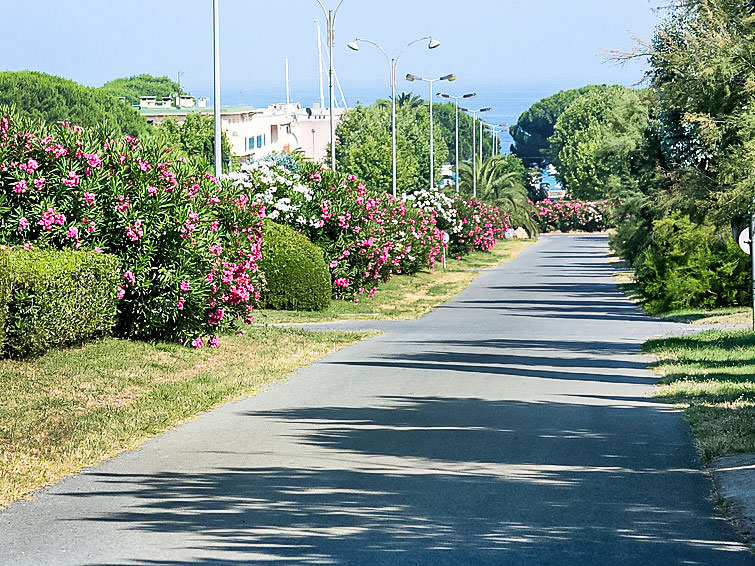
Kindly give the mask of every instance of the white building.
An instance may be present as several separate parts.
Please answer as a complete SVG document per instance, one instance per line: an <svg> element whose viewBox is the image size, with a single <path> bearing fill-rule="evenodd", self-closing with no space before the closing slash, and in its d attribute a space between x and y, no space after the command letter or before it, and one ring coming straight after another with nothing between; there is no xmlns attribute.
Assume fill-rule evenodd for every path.
<svg viewBox="0 0 755 566"><path fill-rule="evenodd" d="M237 156L244 160L250 160L268 155L274 152L285 153L300 150L308 157L318 162L325 161L330 137L329 111L316 105L311 108L302 108L300 103L274 104L262 109L247 106L221 107L222 127L226 134L231 145L233 155ZM179 102L184 105L179 108L157 100L153 97L143 97L139 110L149 123L158 124L170 116L182 123L190 112L211 115L215 112L213 107L188 106L188 101L182 98ZM344 109L334 109L334 116L337 122L344 113Z"/></svg>

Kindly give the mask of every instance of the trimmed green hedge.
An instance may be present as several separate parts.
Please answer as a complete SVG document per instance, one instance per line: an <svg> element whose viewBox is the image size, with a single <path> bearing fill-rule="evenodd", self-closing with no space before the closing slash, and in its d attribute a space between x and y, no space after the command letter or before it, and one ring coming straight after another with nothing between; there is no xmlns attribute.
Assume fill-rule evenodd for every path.
<svg viewBox="0 0 755 566"><path fill-rule="evenodd" d="M323 257L323 252L305 237L287 226L277 224L266 219L263 225L262 259L258 263L260 271L264 274L266 285L260 301L261 306L281 310L323 310L329 305L331 296L331 282L330 273Z"/></svg>
<svg viewBox="0 0 755 566"><path fill-rule="evenodd" d="M29 251L17 250L1 255L9 259L10 279L10 293L7 303L7 318L4 325L5 339L3 353L6 357L19 358L39 355L52 348L81 342L94 337L109 334L115 325L117 312L117 290L120 279L118 258L110 255L77 251Z"/></svg>
<svg viewBox="0 0 755 566"><path fill-rule="evenodd" d="M11 273L10 260L7 253L0 252L0 352L2 352L5 341L5 326L7 318L7 311L8 299L10 294L11 284Z"/></svg>

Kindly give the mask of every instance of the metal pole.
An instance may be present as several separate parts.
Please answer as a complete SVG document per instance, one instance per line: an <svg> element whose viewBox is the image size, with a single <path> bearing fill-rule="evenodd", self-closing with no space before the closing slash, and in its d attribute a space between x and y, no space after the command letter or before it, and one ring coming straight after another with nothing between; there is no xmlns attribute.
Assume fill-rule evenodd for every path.
<svg viewBox="0 0 755 566"><path fill-rule="evenodd" d="M434 148L433 125L433 80L429 80L429 92L430 114L430 183L430 189L432 190L434 187Z"/></svg>
<svg viewBox="0 0 755 566"><path fill-rule="evenodd" d="M473 198L476 199L477 195L476 163L476 123L475 125L476 117L477 112L473 112L473 125L472 123L473 139L472 157L473 165Z"/></svg>
<svg viewBox="0 0 755 566"><path fill-rule="evenodd" d="M455 99L455 123L456 127L455 140L456 167L455 187L458 195L459 193L459 135L458 131L459 127L458 108L458 98Z"/></svg>
<svg viewBox="0 0 755 566"><path fill-rule="evenodd" d="M483 122L484 121L480 120L480 142L479 155L481 163L482 163L483 157Z"/></svg>
<svg viewBox="0 0 755 566"><path fill-rule="evenodd" d="M334 72L334 19L333 10L328 10L328 33L329 55L329 107L330 129L331 151L331 170L336 171L335 142L335 132L334 111L333 107L334 101L334 84L333 80Z"/></svg>
<svg viewBox="0 0 755 566"><path fill-rule="evenodd" d="M222 124L220 92L220 70L219 5L220 0L213 0L213 26L214 48L214 129L215 177L220 179L222 172Z"/></svg>
<svg viewBox="0 0 755 566"><path fill-rule="evenodd" d="M750 249L752 277L752 286L753 324L753 331L755 331L755 195L752 201L750 232Z"/></svg>
<svg viewBox="0 0 755 566"><path fill-rule="evenodd" d="M394 199L397 196L397 159L396 136L396 59L391 59L391 76L392 98L392 186Z"/></svg>

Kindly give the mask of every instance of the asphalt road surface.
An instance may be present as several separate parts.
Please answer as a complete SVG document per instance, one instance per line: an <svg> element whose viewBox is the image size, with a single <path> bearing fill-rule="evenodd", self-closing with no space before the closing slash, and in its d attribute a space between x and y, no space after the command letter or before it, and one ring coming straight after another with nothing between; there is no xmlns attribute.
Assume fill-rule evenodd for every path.
<svg viewBox="0 0 755 566"><path fill-rule="evenodd" d="M419 321L377 324L387 333L332 354L260 396L232 403L148 442L141 451L129 452L39 492L32 501L16 504L0 512L0 564L14 565L216 565L266 564L527 565L752 565L755 560L713 505L709 478L700 469L689 430L679 412L649 399L655 379L638 347L646 338L673 330L672 326L648 319L616 290L605 257L608 242L604 235L550 236L524 251L517 260L483 273L464 293Z"/></svg>

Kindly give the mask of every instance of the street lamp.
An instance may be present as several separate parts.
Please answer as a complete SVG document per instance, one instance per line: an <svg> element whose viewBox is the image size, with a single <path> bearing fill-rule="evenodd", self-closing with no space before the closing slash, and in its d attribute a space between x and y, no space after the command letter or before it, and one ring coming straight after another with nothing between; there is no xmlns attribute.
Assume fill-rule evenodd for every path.
<svg viewBox="0 0 755 566"><path fill-rule="evenodd" d="M455 118L456 136L455 140L456 158L455 183L457 195L459 192L459 136L458 128L459 124L458 119L458 110L459 112L458 101L461 99L471 98L476 96L476 93L469 93L459 96L453 96L443 93L437 93L438 97L446 98L455 100Z"/></svg>
<svg viewBox="0 0 755 566"><path fill-rule="evenodd" d="M488 130L490 131L493 136L493 147L492 151L491 156L495 156L497 154L496 147L498 140L499 142L498 134L503 132L508 131L509 127L508 123L497 125L486 125Z"/></svg>
<svg viewBox="0 0 755 566"><path fill-rule="evenodd" d="M455 74L450 74L437 78L431 79L411 74L406 74L406 81L413 82L416 80L424 81L429 83L429 94L430 116L430 185L431 191L434 187L434 148L433 125L433 83L437 81L446 80L450 82L456 80Z"/></svg>
<svg viewBox="0 0 755 566"><path fill-rule="evenodd" d="M317 0L320 5L327 20L328 43L329 55L329 107L330 129L331 151L331 170L336 171L335 150L335 127L333 106L334 104L334 62L333 56L334 48L334 29L335 19L340 8L344 0L340 1L335 11L326 9L325 6L321 0Z"/></svg>
<svg viewBox="0 0 755 566"><path fill-rule="evenodd" d="M385 50L377 43L366 39L358 38L348 44L349 48L355 51L359 51L359 42L362 41L371 44L379 49L384 55L389 63L390 71L390 77L392 92L392 187L394 199L397 195L397 178L396 119L396 70L398 61L402 54L411 46L421 41L428 40L428 49L436 49L441 43L430 36L426 36L417 39L407 44L399 53L395 58L390 58Z"/></svg>
<svg viewBox="0 0 755 566"><path fill-rule="evenodd" d="M476 126L477 114L490 111L493 109L489 107L479 109L478 111L461 108L461 110L471 113L473 118L472 130L473 136L473 149L472 153L473 171L473 199L477 197L476 161ZM482 149L482 120L480 126L481 131L480 138L480 145Z"/></svg>

